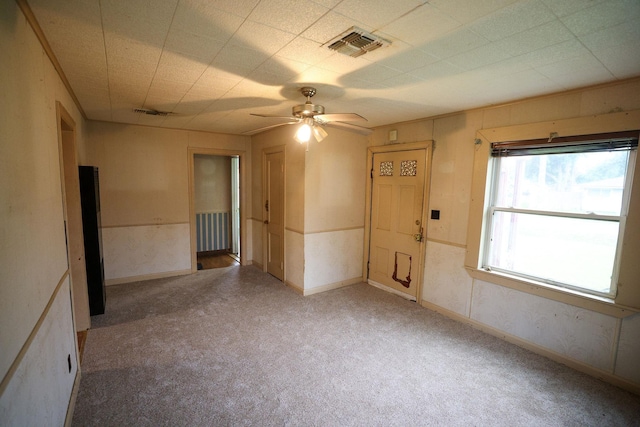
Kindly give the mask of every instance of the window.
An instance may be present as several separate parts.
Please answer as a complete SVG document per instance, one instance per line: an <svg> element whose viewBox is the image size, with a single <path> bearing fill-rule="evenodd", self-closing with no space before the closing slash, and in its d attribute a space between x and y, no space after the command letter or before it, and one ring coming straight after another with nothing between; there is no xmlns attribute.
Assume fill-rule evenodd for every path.
<svg viewBox="0 0 640 427"><path fill-rule="evenodd" d="M484 269L516 276L521 278L577 290L596 295L613 298L616 293L616 274L628 203L633 162L638 142L636 132L559 139L492 143L493 171L490 200L487 216L484 253L482 265Z"/></svg>

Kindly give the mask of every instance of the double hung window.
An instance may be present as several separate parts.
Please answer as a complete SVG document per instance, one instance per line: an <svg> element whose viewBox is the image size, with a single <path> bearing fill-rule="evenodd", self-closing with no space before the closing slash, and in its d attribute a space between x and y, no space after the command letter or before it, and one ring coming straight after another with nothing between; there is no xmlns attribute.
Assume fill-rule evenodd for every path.
<svg viewBox="0 0 640 427"><path fill-rule="evenodd" d="M631 182L638 142L638 132L617 133L542 140L493 143L491 152L493 173L490 200L486 219L483 258L483 268L533 281L576 290L613 299L616 293L616 278Z"/></svg>

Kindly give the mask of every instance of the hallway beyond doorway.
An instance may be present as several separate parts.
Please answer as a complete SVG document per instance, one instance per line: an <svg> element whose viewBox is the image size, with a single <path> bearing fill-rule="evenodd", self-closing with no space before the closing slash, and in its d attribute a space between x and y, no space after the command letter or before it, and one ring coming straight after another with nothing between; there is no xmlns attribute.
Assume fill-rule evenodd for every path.
<svg viewBox="0 0 640 427"><path fill-rule="evenodd" d="M227 252L225 251L208 251L204 252L197 252L197 270L204 270L234 266L239 266L240 264L237 259Z"/></svg>

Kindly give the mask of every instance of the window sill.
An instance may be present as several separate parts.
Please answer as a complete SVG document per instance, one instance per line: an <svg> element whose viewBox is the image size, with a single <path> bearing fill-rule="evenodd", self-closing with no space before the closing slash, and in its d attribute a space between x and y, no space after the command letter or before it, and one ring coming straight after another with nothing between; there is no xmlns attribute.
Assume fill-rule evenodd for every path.
<svg viewBox="0 0 640 427"><path fill-rule="evenodd" d="M468 272L472 278L496 284L523 292L560 302L583 308L618 318L623 318L638 313L638 311L615 303L613 299L595 296L577 291L538 282L530 281L501 273L466 267Z"/></svg>

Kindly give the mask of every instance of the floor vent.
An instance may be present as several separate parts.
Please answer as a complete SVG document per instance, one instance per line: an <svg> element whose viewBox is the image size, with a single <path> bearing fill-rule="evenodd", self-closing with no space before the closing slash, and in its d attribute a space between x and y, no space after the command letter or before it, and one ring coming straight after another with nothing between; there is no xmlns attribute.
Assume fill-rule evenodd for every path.
<svg viewBox="0 0 640 427"><path fill-rule="evenodd" d="M366 53L377 49L384 46L388 46L390 42L365 31L357 27L351 27L350 29L327 43L327 47L340 53L353 57L358 57Z"/></svg>

